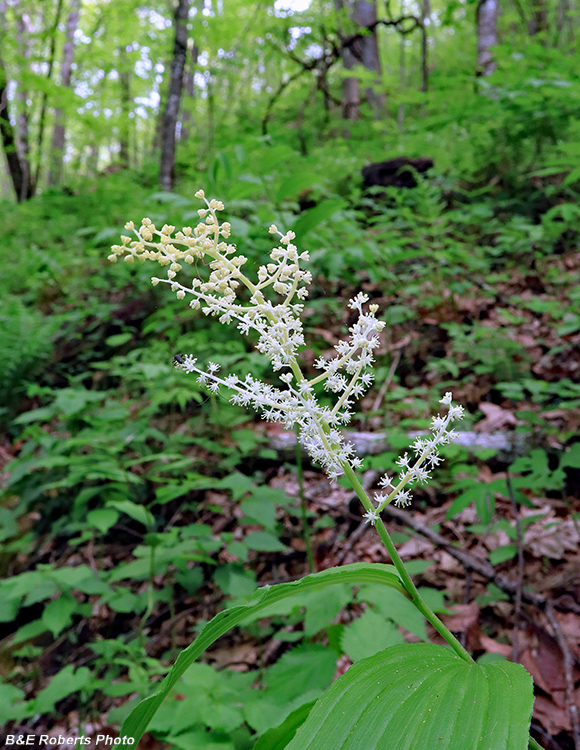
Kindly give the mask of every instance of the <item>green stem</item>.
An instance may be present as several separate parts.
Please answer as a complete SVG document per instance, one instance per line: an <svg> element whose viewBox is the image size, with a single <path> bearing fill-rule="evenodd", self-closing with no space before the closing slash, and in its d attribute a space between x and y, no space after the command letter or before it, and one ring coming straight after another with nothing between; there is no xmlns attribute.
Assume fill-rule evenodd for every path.
<svg viewBox="0 0 580 750"><path fill-rule="evenodd" d="M411 598L412 602L439 634L461 658L470 663L474 663L472 657L427 604L423 600L405 567L383 522L380 518L375 525L381 539L397 571L405 589ZM373 510L374 506L352 468L347 464L343 465L345 474L364 507L368 511Z"/></svg>
<svg viewBox="0 0 580 750"><path fill-rule="evenodd" d="M299 438L300 430L298 424L295 428L296 436L296 466L300 497L303 535L306 547L306 551L309 571L311 573L315 572L315 567L310 538L310 532L308 524L306 501L304 490L301 445Z"/></svg>
<svg viewBox="0 0 580 750"><path fill-rule="evenodd" d="M147 596L147 605L144 613L140 621L139 628L139 644L142 648L144 644L144 629L148 618L152 612L154 607L154 588L153 590L154 583L155 559L155 547L151 545L150 556L149 576Z"/></svg>
<svg viewBox="0 0 580 750"><path fill-rule="evenodd" d="M528 746L529 750L544 750L540 744L532 737L530 735L528 742Z"/></svg>

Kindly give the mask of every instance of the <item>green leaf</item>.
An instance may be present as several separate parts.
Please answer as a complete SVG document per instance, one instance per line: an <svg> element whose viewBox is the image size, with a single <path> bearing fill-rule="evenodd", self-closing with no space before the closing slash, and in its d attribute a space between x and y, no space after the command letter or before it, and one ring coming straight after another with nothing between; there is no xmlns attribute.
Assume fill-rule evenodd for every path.
<svg viewBox="0 0 580 750"><path fill-rule="evenodd" d="M467 663L447 648L430 644L407 644L386 649L379 654L357 662L329 688L317 702L289 745L287 750L385 750L415 750L419 748L447 750L526 750L528 742L528 732L533 704L532 678L521 665L503 662L480 665Z"/></svg>
<svg viewBox="0 0 580 750"><path fill-rule="evenodd" d="M9 684L0 683L0 725L6 725L9 721L18 720L26 714L26 705L23 700L25 696L22 690Z"/></svg>
<svg viewBox="0 0 580 750"><path fill-rule="evenodd" d="M327 199L316 206L303 213L297 220L292 228L298 238L303 238L307 233L320 224L331 217L346 205L344 200L340 199Z"/></svg>
<svg viewBox="0 0 580 750"><path fill-rule="evenodd" d="M564 453L560 462L560 468L568 467L573 468L580 468L580 443L574 443L566 453Z"/></svg>
<svg viewBox="0 0 580 750"><path fill-rule="evenodd" d="M110 501L106 504L108 508L113 508L128 515L135 520L143 524L146 528L150 528L154 526L155 520L152 514L145 507L128 500L122 500L120 501Z"/></svg>
<svg viewBox="0 0 580 750"><path fill-rule="evenodd" d="M256 589L255 572L246 569L239 563L229 563L216 568L214 575L214 580L224 593L229 596L244 596L252 594Z"/></svg>
<svg viewBox="0 0 580 750"><path fill-rule="evenodd" d="M400 592L374 585L361 587L357 599L372 603L383 618L393 621L397 625L402 627L420 638L424 641L428 641L426 629L425 618L413 604Z"/></svg>
<svg viewBox="0 0 580 750"><path fill-rule="evenodd" d="M87 515L87 521L89 525L95 528L100 532L104 534L116 523L119 517L119 513L115 510L111 508L100 508L89 512Z"/></svg>
<svg viewBox="0 0 580 750"><path fill-rule="evenodd" d="M301 706L295 710L278 726L269 730L259 738L253 750L283 750L295 735L298 728L303 724L315 702L313 701Z"/></svg>
<svg viewBox="0 0 580 750"><path fill-rule="evenodd" d="M63 595L53 600L46 605L42 614L42 621L46 628L51 631L54 637L55 637L72 622L72 616L78 606L77 601L70 595Z"/></svg>
<svg viewBox="0 0 580 750"><path fill-rule="evenodd" d="M267 499L250 497L242 501L241 505L241 509L247 519L255 523L259 523L272 532L276 525L276 509L274 504Z"/></svg>
<svg viewBox="0 0 580 750"><path fill-rule="evenodd" d="M81 667L75 671L72 665L67 665L53 677L47 687L39 692L34 705L36 713L48 713L53 712L55 706L59 701L86 686L91 678L90 670L86 667Z"/></svg>
<svg viewBox="0 0 580 750"><path fill-rule="evenodd" d="M489 557L489 561L492 565L496 565L511 559L517 555L518 550L517 546L513 545L506 545L497 548L490 552Z"/></svg>
<svg viewBox="0 0 580 750"><path fill-rule="evenodd" d="M263 531L256 531L249 534L244 538L244 542L249 549L258 551L275 552L283 552L288 551L288 547L281 542L277 537L270 533Z"/></svg>
<svg viewBox="0 0 580 750"><path fill-rule="evenodd" d="M405 592L393 566L379 564L355 563L309 575L299 581L262 588L249 603L230 608L218 614L202 629L194 642L181 652L172 668L155 693L142 701L131 713L123 725L123 733L134 738L137 743L161 704L182 675L197 658L220 637L243 621L271 604L298 593L337 584L346 584L377 583Z"/></svg>
<svg viewBox="0 0 580 750"><path fill-rule="evenodd" d="M320 176L314 173L310 173L299 171L287 178L280 186L276 194L276 200L278 203L287 199L296 197L302 191L310 187L320 181Z"/></svg>
<svg viewBox="0 0 580 750"><path fill-rule="evenodd" d="M268 692L268 697L278 703L284 704L300 697L304 692L306 686L311 690L321 690L327 687L332 681L336 668L336 653L328 647L315 643L306 643L296 647L282 656L266 673L263 680Z"/></svg>
<svg viewBox="0 0 580 750"><path fill-rule="evenodd" d="M404 638L392 621L386 619L374 611L369 609L356 620L346 627L342 635L341 644L343 649L353 662L371 656L388 647L404 643Z"/></svg>

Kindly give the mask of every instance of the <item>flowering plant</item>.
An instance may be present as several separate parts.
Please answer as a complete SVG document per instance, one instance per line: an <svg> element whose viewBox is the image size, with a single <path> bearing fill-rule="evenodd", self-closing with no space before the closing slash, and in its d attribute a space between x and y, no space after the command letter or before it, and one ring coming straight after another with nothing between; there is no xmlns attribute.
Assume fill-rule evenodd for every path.
<svg viewBox="0 0 580 750"><path fill-rule="evenodd" d="M452 650L431 644L407 644L390 648L355 664L331 686L300 724L277 733L289 750L352 748L439 748L508 750L539 746L527 735L533 702L531 678L520 665L500 662L479 666L422 598L399 556L380 515L386 504L409 505L413 483L429 481L430 471L441 462L439 448L455 439L451 424L463 417L463 407L452 404L452 394L447 392L440 402L448 408L446 415L433 417L430 437L417 437L413 444L414 461L405 453L398 461L399 477L382 476L379 489L371 499L355 474L362 463L339 429L351 420L353 403L371 386L373 355L385 324L376 318L378 308L361 292L348 302L358 317L349 330L349 338L338 343L331 358L320 357L314 365L321 373L308 380L300 367L299 350L305 344L301 319L312 276L299 265L308 260L308 253L297 251L294 232L283 234L272 224L269 232L279 238L268 263L259 267L255 283L242 271L247 261L229 242L231 226L216 216L224 207L220 200L207 200L202 189L195 194L207 205L199 210L200 224L176 232L173 225L158 229L146 218L138 229L131 221L124 226L137 237L122 236L122 244L113 246L110 261L155 261L167 269L166 278L152 277L152 284L166 283L179 299L189 299L190 306L227 324L234 323L243 334L257 336L256 348L269 359L282 384L279 388L248 375L243 379L235 374L219 375L220 365L210 361L203 369L194 355L182 355L175 366L195 375L212 393L225 389L233 403L254 408L266 419L298 430L302 445L332 480L344 474L361 501L366 521L374 525L391 558L393 566L359 563L311 574L298 582L263 588L251 602L225 610L210 622L179 658L159 690L133 710L122 731L138 740L158 707L184 671L214 640L254 612L297 591L340 583L380 582L399 590L417 607ZM179 281L178 274L198 259L209 259L209 278ZM399 709L407 699L416 704L415 720ZM322 390L335 395L333 406L320 403L318 395ZM452 710L439 696L447 691L454 697ZM415 727L412 744L408 744L410 723ZM360 699L367 706L361 719ZM463 685L457 697L457 680Z"/></svg>

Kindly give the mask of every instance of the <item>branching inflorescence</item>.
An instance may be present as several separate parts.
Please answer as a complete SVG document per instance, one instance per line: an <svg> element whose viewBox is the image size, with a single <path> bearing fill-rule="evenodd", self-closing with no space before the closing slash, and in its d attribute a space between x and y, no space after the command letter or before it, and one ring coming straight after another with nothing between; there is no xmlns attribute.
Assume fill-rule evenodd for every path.
<svg viewBox="0 0 580 750"><path fill-rule="evenodd" d="M345 442L339 429L350 421L353 402L367 390L373 381L371 367L384 323L376 319L377 305L371 304L364 310L369 297L361 292L349 301L349 307L358 312L358 319L349 330L350 336L335 346L336 354L329 359L320 357L314 365L321 373L310 379L305 378L298 361L298 351L305 344L300 317L312 278L310 272L300 269L300 261L308 261L308 252L299 253L292 241L295 237L294 232L280 233L273 224L268 231L279 238L279 244L270 252L270 262L258 269L258 283L254 283L241 271L248 259L236 253L236 246L227 242L232 228L228 222L219 223L217 212L224 209L222 201L206 199L201 189L195 196L205 201L207 207L198 211L201 221L194 229L187 227L175 233L175 227L166 225L160 230L146 217L138 230L131 221L124 226L136 234L137 240L122 236L122 245L113 246L109 259L114 262L123 255L126 262L153 260L167 267L167 278L152 277L152 284L167 283L180 299L190 298L190 307L218 317L223 324L235 322L242 334L257 333L256 348L269 359L275 371L284 370L279 377L286 387L278 388L247 375L243 380L233 373L221 378L218 364L209 362L205 370L198 367L195 356L185 355L177 366L188 372L197 374L199 382L215 393L222 386L228 389L232 403L253 407L266 420L281 422L289 429L298 426L302 443L312 458L324 468L332 480L342 474L346 466L357 469L361 464L351 444ZM463 416L463 408L451 404L451 392L440 401L449 407L448 415L433 417L430 438L417 438L412 446L417 459L412 466L407 454L399 459L400 472L397 482L385 475L380 482L383 491L375 494L375 508L365 513L365 518L374 525L386 504L409 505L411 492L405 486L429 480L429 470L440 462L438 447L455 439L455 433L449 429L451 422ZM208 281L194 278L187 286L176 280L184 264L210 258ZM334 406L320 405L316 394L320 387L336 395ZM237 299L240 286L249 291L249 302ZM278 296L273 301L264 293L268 288Z"/></svg>

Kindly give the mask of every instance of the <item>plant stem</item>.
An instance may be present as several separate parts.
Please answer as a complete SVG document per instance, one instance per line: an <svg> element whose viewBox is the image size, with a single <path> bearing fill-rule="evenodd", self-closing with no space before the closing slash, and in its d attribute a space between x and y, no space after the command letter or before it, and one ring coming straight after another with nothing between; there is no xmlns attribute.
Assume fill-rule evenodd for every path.
<svg viewBox="0 0 580 750"><path fill-rule="evenodd" d="M405 567L383 522L380 518L375 525L381 539L398 573L402 583L411 598L412 602L439 634L463 660L473 664L474 662L471 656L433 611L423 600ZM373 510L374 506L353 470L348 464L343 465L345 474L364 507L366 511Z"/></svg>
<svg viewBox="0 0 580 750"><path fill-rule="evenodd" d="M299 493L301 505L302 526L304 542L305 540L308 568L310 573L315 572L315 567L311 544L310 531L308 523L306 501L304 490L301 445L299 438L299 428L297 425L295 429L296 435L296 468L299 487Z"/></svg>
<svg viewBox="0 0 580 750"><path fill-rule="evenodd" d="M528 742L528 746L529 750L544 750L540 744L532 737L530 735Z"/></svg>

